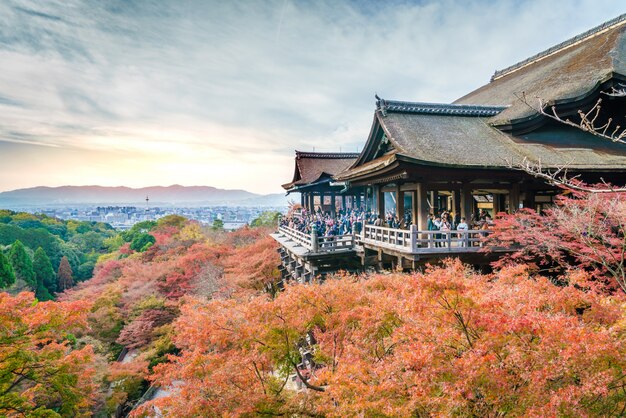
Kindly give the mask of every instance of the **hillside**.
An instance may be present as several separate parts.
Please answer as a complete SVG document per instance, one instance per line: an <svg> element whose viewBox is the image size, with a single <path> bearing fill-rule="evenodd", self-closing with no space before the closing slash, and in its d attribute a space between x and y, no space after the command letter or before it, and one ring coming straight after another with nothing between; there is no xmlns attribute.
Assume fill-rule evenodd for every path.
<svg viewBox="0 0 626 418"><path fill-rule="evenodd" d="M190 186L172 185L167 187L157 186L140 188L92 186L83 186L37 187L8 191L0 193L0 207L9 208L32 206L42 206L88 204L95 205L100 204L107 205L111 204L138 205L145 205L145 199L148 195L151 204L158 205L231 205L254 206L285 206L288 200L281 194L260 195L243 190L233 190L223 189L207 186Z"/></svg>

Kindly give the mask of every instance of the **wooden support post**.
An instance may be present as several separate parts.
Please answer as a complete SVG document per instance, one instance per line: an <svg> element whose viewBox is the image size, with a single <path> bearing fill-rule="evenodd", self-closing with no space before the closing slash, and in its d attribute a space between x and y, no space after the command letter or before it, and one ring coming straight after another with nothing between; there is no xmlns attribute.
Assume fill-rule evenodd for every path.
<svg viewBox="0 0 626 418"><path fill-rule="evenodd" d="M412 202L411 213L412 224L416 225L417 227L418 223L418 207L417 202L418 200L417 195L417 191L413 191L411 194L412 198Z"/></svg>
<svg viewBox="0 0 626 418"><path fill-rule="evenodd" d="M385 211L385 198L384 193L382 187L378 186L376 187L377 193L377 197L376 195L377 202L377 206L378 214L382 217L380 218L384 218L386 214Z"/></svg>
<svg viewBox="0 0 626 418"><path fill-rule="evenodd" d="M309 193L309 209L308 207L309 213L313 213L315 210L315 197L313 192Z"/></svg>
<svg viewBox="0 0 626 418"><path fill-rule="evenodd" d="M429 210L426 187L423 183L417 183L416 195L415 206L417 211L416 216L416 224L419 230L423 231L427 229Z"/></svg>
<svg viewBox="0 0 626 418"><path fill-rule="evenodd" d="M342 206L341 208L345 213L346 209L346 195L342 195L341 198Z"/></svg>
<svg viewBox="0 0 626 418"><path fill-rule="evenodd" d="M304 193L300 193L300 203L302 208L305 208L305 197Z"/></svg>
<svg viewBox="0 0 626 418"><path fill-rule="evenodd" d="M520 197L520 188L519 183L513 183L511 187L511 189L509 193L509 209L510 213L514 213L519 209Z"/></svg>
<svg viewBox="0 0 626 418"><path fill-rule="evenodd" d="M319 252L319 244L317 232L317 228L314 223L312 227L311 234L311 244L312 246L311 251L315 253Z"/></svg>
<svg viewBox="0 0 626 418"><path fill-rule="evenodd" d="M433 207L433 213L437 216L439 215L441 211L439 195L438 191L431 191L431 203Z"/></svg>
<svg viewBox="0 0 626 418"><path fill-rule="evenodd" d="M453 203L452 206L452 211L454 212L454 216L460 215L461 211L461 201L460 196L461 192L459 188L452 190L452 199Z"/></svg>
<svg viewBox="0 0 626 418"><path fill-rule="evenodd" d="M404 217L404 192L400 190L400 185L396 185L396 217L399 223L402 223L402 221Z"/></svg>
<svg viewBox="0 0 626 418"><path fill-rule="evenodd" d="M467 183L463 183L461 191L461 216L466 218L466 222L470 225L470 229L471 229L473 209L474 205L472 193L471 185Z"/></svg>
<svg viewBox="0 0 626 418"><path fill-rule="evenodd" d="M524 206L525 208L529 208L535 210L535 192L528 189L525 193Z"/></svg>
<svg viewBox="0 0 626 418"><path fill-rule="evenodd" d="M359 209L360 211L361 205L361 192L358 192L356 196L356 209Z"/></svg>
<svg viewBox="0 0 626 418"><path fill-rule="evenodd" d="M500 206L500 194L494 193L492 194L493 200L493 212L494 218L496 214L502 211L502 209Z"/></svg>

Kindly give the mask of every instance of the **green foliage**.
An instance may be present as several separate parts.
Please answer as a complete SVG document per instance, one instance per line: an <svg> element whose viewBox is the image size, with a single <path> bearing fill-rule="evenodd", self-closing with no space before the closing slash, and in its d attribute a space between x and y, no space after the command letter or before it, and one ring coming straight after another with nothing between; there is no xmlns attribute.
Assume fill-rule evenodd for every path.
<svg viewBox="0 0 626 418"><path fill-rule="evenodd" d="M140 235L148 232L152 230L157 224L156 222L152 221L144 221L136 224L130 229L122 233L121 235L125 242L132 242L136 237Z"/></svg>
<svg viewBox="0 0 626 418"><path fill-rule="evenodd" d="M57 266L62 256L60 246L63 241L56 236L41 228L37 229L25 229L15 225L0 223L0 245L10 245L17 240L21 242L28 248L34 249L42 247L51 260L54 266Z"/></svg>
<svg viewBox="0 0 626 418"><path fill-rule="evenodd" d="M47 295L45 293L49 295L57 291L57 287L56 276L51 261L45 252L42 247L38 247L34 254L33 267L37 283L37 288L36 292L38 300L49 300L42 297ZM43 291L45 288L46 292Z"/></svg>
<svg viewBox="0 0 626 418"><path fill-rule="evenodd" d="M6 288L12 285L15 281L15 275L12 267L9 261L4 254L0 251L0 288Z"/></svg>
<svg viewBox="0 0 626 418"><path fill-rule="evenodd" d="M214 230L223 230L224 228L224 224L222 220L220 219L216 219L213 221L212 228Z"/></svg>
<svg viewBox="0 0 626 418"><path fill-rule="evenodd" d="M158 227L170 226L175 227L179 229L183 228L188 221L187 219L179 215L170 215L160 218L157 222Z"/></svg>
<svg viewBox="0 0 626 418"><path fill-rule="evenodd" d="M23 244L18 239L11 247L9 254L9 260L15 273L16 278L24 281L31 289L36 290L37 284L33 267L32 261Z"/></svg>
<svg viewBox="0 0 626 418"><path fill-rule="evenodd" d="M257 218L252 221L250 225L253 227L276 227L278 223L279 217L281 216L280 212L274 211L263 211Z"/></svg>
<svg viewBox="0 0 626 418"><path fill-rule="evenodd" d="M153 245L156 241L155 237L147 233L142 233L135 236L130 245L130 249L137 252L144 252Z"/></svg>
<svg viewBox="0 0 626 418"><path fill-rule="evenodd" d="M106 249L109 252L113 252L118 250L124 243L125 242L122 236L123 235L118 234L111 237L107 238L103 240L103 245Z"/></svg>

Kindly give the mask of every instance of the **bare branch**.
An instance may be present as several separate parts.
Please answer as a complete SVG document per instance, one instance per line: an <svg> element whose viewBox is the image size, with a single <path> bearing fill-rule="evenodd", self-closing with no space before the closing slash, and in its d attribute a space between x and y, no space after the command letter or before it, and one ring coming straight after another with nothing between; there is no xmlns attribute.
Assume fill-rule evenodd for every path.
<svg viewBox="0 0 626 418"><path fill-rule="evenodd" d="M555 169L547 170L542 167L541 161L533 162L526 158L516 165L512 160L506 160L508 167L512 169L523 171L535 177L543 180L552 185L568 190L592 193L622 193L626 192L626 187L614 187L601 179L602 183L605 187L595 187L587 186L578 179L579 176L569 176L567 170L570 163L556 167Z"/></svg>
<svg viewBox="0 0 626 418"><path fill-rule="evenodd" d="M580 129L593 135L617 143L626 144L626 129L619 125L611 126L614 122L610 117L605 124L601 126L596 126L596 121L600 113L601 109L602 98L598 99L594 106L586 113L580 110L578 112L580 119L579 123L572 122L570 119L564 119L558 115L555 105L550 106L537 96L538 105L534 106L528 101L524 93L517 96L523 103L540 114L564 124L570 126ZM626 85L622 90L614 89L610 92L603 92L604 95L619 97L626 96Z"/></svg>

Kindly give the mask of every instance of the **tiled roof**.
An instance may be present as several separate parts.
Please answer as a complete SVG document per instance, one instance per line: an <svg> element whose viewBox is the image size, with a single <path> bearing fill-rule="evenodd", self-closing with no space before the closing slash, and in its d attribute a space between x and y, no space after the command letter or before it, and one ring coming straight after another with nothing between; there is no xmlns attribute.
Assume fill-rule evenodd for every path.
<svg viewBox="0 0 626 418"><path fill-rule="evenodd" d="M626 77L626 14L537 55L496 73L491 82L456 100L454 104L489 105L508 106L502 112L492 117L491 122L496 125L504 125L538 115L537 111L528 105L528 101L532 102L540 98L545 102L573 102L583 99L594 92L604 83L616 76Z"/></svg>
<svg viewBox="0 0 626 418"><path fill-rule="evenodd" d="M506 108L505 106L474 105L462 104L448 104L436 103L414 102L394 101L379 99L376 107L384 113L389 112L405 113L424 114L446 115L457 116L477 116L486 117L495 116Z"/></svg>
<svg viewBox="0 0 626 418"><path fill-rule="evenodd" d="M575 45L593 36L599 35L601 33L626 22L626 14L621 15L598 26L558 44L548 49L519 62L501 70L496 70L491 79L491 81L517 70L525 66L540 60L560 51Z"/></svg>
<svg viewBox="0 0 626 418"><path fill-rule="evenodd" d="M626 169L626 147L600 139L588 133L572 128L566 129L559 126L556 130L544 129L540 132L521 137L515 137L488 124L485 119L469 116L453 116L442 114L389 113L384 117L379 111L374 123L380 123L394 150L376 159L348 169L334 177L339 180L348 180L373 171L381 170L402 155L426 164L445 167L490 168L507 169L510 163L520 163L525 159L535 162L541 162L543 167L547 169L556 168L565 164L573 170L606 169Z"/></svg>
<svg viewBox="0 0 626 418"><path fill-rule="evenodd" d="M300 186L313 183L317 181L326 174L329 178L343 171L354 163L360 153L330 153L306 152L296 151L294 175L293 180L289 183L282 185L284 189L289 190L296 186Z"/></svg>

